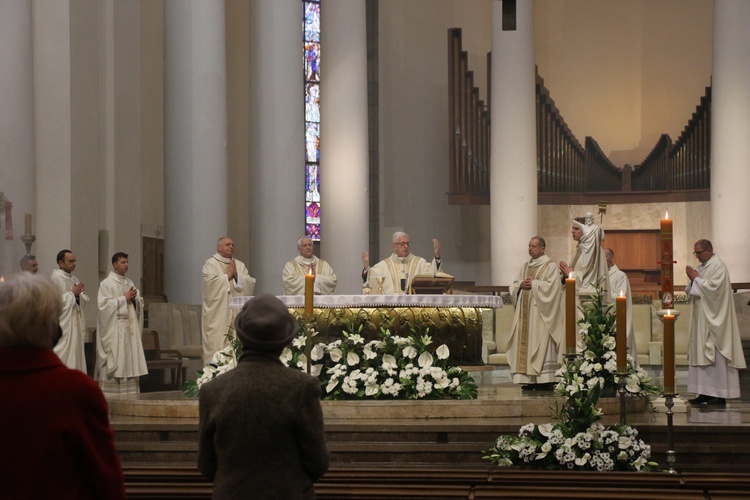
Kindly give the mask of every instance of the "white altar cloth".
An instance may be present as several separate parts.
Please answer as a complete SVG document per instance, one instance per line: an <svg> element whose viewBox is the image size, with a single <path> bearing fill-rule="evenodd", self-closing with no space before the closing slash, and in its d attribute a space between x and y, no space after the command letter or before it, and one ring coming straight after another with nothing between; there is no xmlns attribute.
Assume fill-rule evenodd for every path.
<svg viewBox="0 0 750 500"><path fill-rule="evenodd" d="M460 295L456 294L438 295L417 295L395 294L393 295L315 295L314 300L314 307L323 309L355 307L408 307L412 306L425 307L464 307L487 308L499 308L503 306L501 296L479 295ZM289 308L304 308L304 295L283 295L277 297ZM230 299L229 307L235 309L241 309L248 300L253 297L241 296Z"/></svg>

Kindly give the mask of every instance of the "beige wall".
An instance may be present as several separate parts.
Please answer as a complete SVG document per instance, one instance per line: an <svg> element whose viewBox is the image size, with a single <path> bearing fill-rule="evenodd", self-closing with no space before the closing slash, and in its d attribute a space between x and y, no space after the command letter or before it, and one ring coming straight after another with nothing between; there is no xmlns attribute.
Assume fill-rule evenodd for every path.
<svg viewBox="0 0 750 500"><path fill-rule="evenodd" d="M709 0L632 0L625 2L618 0L535 0L536 57L539 72L563 116L581 143L587 135L595 138L604 151L617 165L638 164L651 150L660 134L667 133L675 140L690 118L710 82L712 62L713 1Z"/></svg>

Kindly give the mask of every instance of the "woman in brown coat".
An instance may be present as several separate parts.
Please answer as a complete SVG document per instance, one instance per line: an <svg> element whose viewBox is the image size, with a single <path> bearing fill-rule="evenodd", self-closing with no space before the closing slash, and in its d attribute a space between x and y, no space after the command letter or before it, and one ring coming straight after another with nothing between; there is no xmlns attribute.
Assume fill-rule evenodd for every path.
<svg viewBox="0 0 750 500"><path fill-rule="evenodd" d="M289 344L300 327L283 303L271 295L258 295L246 304L235 320L235 329L245 348L236 368L203 385L200 392L200 408L198 469L214 483L214 499L254 498L263 499L314 499L313 483L328 469L328 449L325 441L319 382L305 373L285 367L278 359L282 349Z"/></svg>

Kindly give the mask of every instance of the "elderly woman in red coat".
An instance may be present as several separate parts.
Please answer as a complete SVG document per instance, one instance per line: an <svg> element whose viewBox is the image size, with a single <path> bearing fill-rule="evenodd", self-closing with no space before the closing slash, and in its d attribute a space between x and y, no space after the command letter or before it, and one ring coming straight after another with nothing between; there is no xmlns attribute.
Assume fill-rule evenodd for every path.
<svg viewBox="0 0 750 500"><path fill-rule="evenodd" d="M318 380L307 374L284 366L278 359L282 349L291 342L299 328L299 324L281 301L271 295L259 295L249 301L235 319L235 328L244 348L237 367L203 385L200 391L199 453L198 468L205 476L214 481L214 499L250 498L290 500L314 498L313 484L328 469L328 450L325 439Z"/></svg>
<svg viewBox="0 0 750 500"><path fill-rule="evenodd" d="M49 499L121 499L125 496L123 475L109 426L106 402L97 384L81 371L68 369L51 349L58 335L61 300L57 288L48 278L21 272L0 284L0 392L2 404L0 417L0 498Z"/></svg>

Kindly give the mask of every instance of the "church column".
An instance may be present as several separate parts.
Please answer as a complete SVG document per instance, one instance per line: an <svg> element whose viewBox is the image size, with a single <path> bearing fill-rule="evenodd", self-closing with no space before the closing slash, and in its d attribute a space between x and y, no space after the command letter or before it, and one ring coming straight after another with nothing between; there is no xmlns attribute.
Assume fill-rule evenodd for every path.
<svg viewBox="0 0 750 500"><path fill-rule="evenodd" d="M14 204L11 210L13 231L13 240L6 239L10 234L6 225L8 215L4 213L4 207L0 205L0 240L0 275L7 275L19 271L19 259L27 252L19 237L24 234L24 213L32 213L38 219L35 207L34 168L32 45L32 11L30 2L17 1L13 2L0 2L0 111L0 129L4 131L0 136L0 192ZM33 254L39 250L35 244L32 248ZM42 269L49 268L43 265Z"/></svg>
<svg viewBox="0 0 750 500"><path fill-rule="evenodd" d="M304 103L303 86L302 3L298 0L254 0L250 6L250 94L249 98L250 118L248 143L250 174L248 196L250 200L246 223L250 226L250 257L247 263L250 274L257 278L256 293L282 294L282 271L286 262L297 255L296 241L304 232L305 189L304 160Z"/></svg>
<svg viewBox="0 0 750 500"><path fill-rule="evenodd" d="M730 269L732 282L750 282L750 261L746 258L750 246L750 227L740 221L742 216L750 211L750 199L747 195L747 189L750 184L750 143L747 139L747 132L750 128L750 35L747 28L750 23L750 2L742 0L714 0L714 37L712 95L711 166L711 198L712 240L715 250Z"/></svg>
<svg viewBox="0 0 750 500"><path fill-rule="evenodd" d="M519 264L528 259L528 240L537 233L537 169L536 136L533 2L515 2L516 30L503 30L502 0L494 0L492 8L492 63L491 114L492 120L491 143L491 229L492 285L509 285L515 277Z"/></svg>
<svg viewBox="0 0 750 500"><path fill-rule="evenodd" d="M361 294L361 254L368 246L368 195L367 191L368 147L366 25L365 0L326 0L322 7L322 37L321 132L322 257L331 263L338 277L337 294Z"/></svg>
<svg viewBox="0 0 750 500"><path fill-rule="evenodd" d="M115 93L105 91L102 74L115 63L111 60L114 50L111 43L104 47L105 24L112 26L113 5L107 4L100 12L97 0L82 1L41 0L32 2L33 32L34 155L37 215L34 223L37 240L35 245L42 272L48 273L56 267L55 256L60 249L71 248L78 258L77 276L86 284L89 295L95 297L99 276L98 230L108 222L101 217L104 184L102 171L111 165L111 157L106 158L106 151L115 151L111 140L115 131L104 125L105 116L113 118ZM122 30L137 34L137 26L130 23L126 14L120 21ZM95 305L90 305L86 312L88 322L95 323ZM123 94L120 103L127 101L131 105L129 94ZM131 10L130 6L121 6L123 11ZM110 141L111 149L104 145L105 140Z"/></svg>
<svg viewBox="0 0 750 500"><path fill-rule="evenodd" d="M227 235L227 143L225 16L223 0L167 0L165 6L165 51L166 55L165 86L165 290L170 302L201 304L201 268L206 259L215 252L217 238Z"/></svg>
<svg viewBox="0 0 750 500"><path fill-rule="evenodd" d="M86 14L96 16L98 9L101 26L100 66L101 118L100 130L101 138L99 157L102 167L100 184L102 196L102 227L107 230L106 238L100 239L101 269L107 274L112 271L111 256L116 252L123 252L129 255L128 277L140 287L142 272L141 209L142 202L141 189L141 90L140 11L139 2L122 2L118 0L101 0L91 4ZM88 151L74 151L74 158L88 156ZM76 111L83 114L87 113L86 109L75 107ZM86 209L75 203L75 208L82 211ZM83 30L75 30L77 36ZM75 158L72 165L77 168Z"/></svg>

